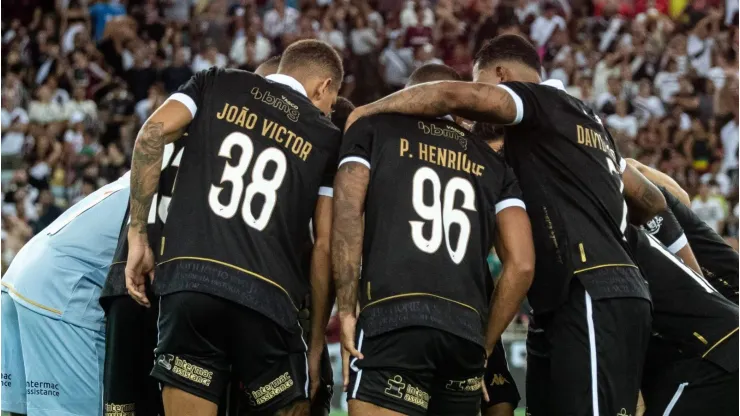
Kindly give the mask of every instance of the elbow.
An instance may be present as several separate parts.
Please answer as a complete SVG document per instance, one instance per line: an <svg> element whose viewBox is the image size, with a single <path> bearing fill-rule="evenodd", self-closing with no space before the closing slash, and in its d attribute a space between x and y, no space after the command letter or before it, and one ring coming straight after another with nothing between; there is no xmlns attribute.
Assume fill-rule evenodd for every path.
<svg viewBox="0 0 740 416"><path fill-rule="evenodd" d="M534 276L535 265L534 258L518 258L516 259L508 259L504 266L505 268L510 270L512 274L520 285L525 286L527 289L531 286Z"/></svg>

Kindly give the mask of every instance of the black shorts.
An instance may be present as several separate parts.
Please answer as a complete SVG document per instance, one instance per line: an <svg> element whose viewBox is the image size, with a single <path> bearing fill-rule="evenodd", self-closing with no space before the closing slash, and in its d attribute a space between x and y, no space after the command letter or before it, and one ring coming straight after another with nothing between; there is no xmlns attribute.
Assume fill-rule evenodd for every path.
<svg viewBox="0 0 740 416"><path fill-rule="evenodd" d="M501 403L510 403L515 409L520 401L520 395L515 382L509 371L505 350L500 339L488 359L484 375L484 381L486 385L489 398L487 403L484 399L481 404L483 413L485 413L485 409Z"/></svg>
<svg viewBox="0 0 740 416"><path fill-rule="evenodd" d="M106 330L106 350L104 370L104 415L136 414L138 416L155 416L163 414L161 395L157 381L149 376L154 358L153 352L157 342L157 318L158 308L156 302L152 302L152 307L148 308L138 305L130 296L119 296L108 299Z"/></svg>
<svg viewBox="0 0 740 416"><path fill-rule="evenodd" d="M476 415L480 412L481 388L485 354L483 347L445 331L427 327L406 327L371 337L364 337L363 331L359 330L357 348L364 354L364 360L352 360L348 390L348 400L356 399L408 415Z"/></svg>
<svg viewBox="0 0 740 416"><path fill-rule="evenodd" d="M634 414L642 375L643 364L650 335L652 318L650 301L640 298L612 298L592 299L578 279L572 279L567 302L551 313L536 316L536 330L541 332L529 333L536 338L528 342L528 352L527 385L526 389L528 412L533 416L570 416ZM529 354L530 349L536 349L537 354Z"/></svg>
<svg viewBox="0 0 740 416"><path fill-rule="evenodd" d="M308 369L305 344L300 332L290 333L265 316L248 308L224 299L207 294L195 292L178 292L162 296L160 301L159 340L156 350L156 361L151 375L164 383L215 403L222 402L229 380L238 380L239 402L247 401L253 414L271 414L297 400L308 399Z"/></svg>
<svg viewBox="0 0 740 416"><path fill-rule="evenodd" d="M646 371L643 378L642 392L646 408L646 416L670 414L672 416L708 415L714 416L737 415L740 411L738 404L738 372L728 372L715 364L699 357L679 357L680 353L671 347L663 345L655 345L652 338L650 347L651 352L646 363ZM651 357L658 359L661 365L651 365ZM672 357L672 362L667 363L665 357Z"/></svg>

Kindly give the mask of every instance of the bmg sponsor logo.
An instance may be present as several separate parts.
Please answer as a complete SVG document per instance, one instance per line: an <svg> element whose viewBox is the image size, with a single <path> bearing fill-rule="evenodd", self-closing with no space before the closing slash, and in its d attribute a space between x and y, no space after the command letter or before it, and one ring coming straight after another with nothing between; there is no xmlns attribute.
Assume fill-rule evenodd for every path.
<svg viewBox="0 0 740 416"><path fill-rule="evenodd" d="M260 100L267 105L275 108L285 113L290 120L294 122L298 121L300 114L298 106L289 100L284 96L279 97L272 95L270 91L261 91L257 86L251 89L251 93L256 100Z"/></svg>

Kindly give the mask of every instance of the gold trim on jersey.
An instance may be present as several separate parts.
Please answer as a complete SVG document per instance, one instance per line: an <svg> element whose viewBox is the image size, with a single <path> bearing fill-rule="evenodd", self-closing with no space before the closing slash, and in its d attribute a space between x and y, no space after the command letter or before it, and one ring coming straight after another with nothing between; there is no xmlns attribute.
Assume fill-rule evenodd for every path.
<svg viewBox="0 0 740 416"><path fill-rule="evenodd" d="M693 335L701 342L706 345L708 344L708 341L700 334L696 332L693 332Z"/></svg>
<svg viewBox="0 0 740 416"><path fill-rule="evenodd" d="M163 236L161 237L160 252L159 256L163 256L165 247L165 236Z"/></svg>
<svg viewBox="0 0 740 416"><path fill-rule="evenodd" d="M371 306L375 305L381 302L405 297L416 296L428 296L440 299L451 302L470 309L480 316L479 312L471 306L461 302L441 296L433 294L420 292L412 292L410 293L394 295L384 298L376 300L367 304L362 308L360 312Z"/></svg>
<svg viewBox="0 0 740 416"><path fill-rule="evenodd" d="M740 327L731 331L709 348L702 356L702 358L704 358L716 347L726 340L740 329Z"/></svg>
<svg viewBox="0 0 740 416"><path fill-rule="evenodd" d="M611 267L631 267L637 269L638 269L638 267L632 264L602 264L604 265L599 265L582 269L577 270L572 273L575 274L602 268Z"/></svg>
<svg viewBox="0 0 740 416"><path fill-rule="evenodd" d="M8 289L8 291L12 293L24 301L32 305L60 316L62 315L62 311L49 307L34 301L24 296L16 291L14 287L10 284L6 282L0 282L4 287Z"/></svg>
<svg viewBox="0 0 740 416"><path fill-rule="evenodd" d="M583 243L579 243L580 256L581 258L582 263L585 263L587 260Z"/></svg>
<svg viewBox="0 0 740 416"><path fill-rule="evenodd" d="M161 265L177 260L193 260L211 262L234 269L252 276L271 284L278 288L286 294L291 301L291 304L297 312L299 310L293 302L291 297L287 290L277 283L259 274L243 268L224 262L213 259L198 257L183 256L181 257L175 257L159 263L157 265Z"/></svg>

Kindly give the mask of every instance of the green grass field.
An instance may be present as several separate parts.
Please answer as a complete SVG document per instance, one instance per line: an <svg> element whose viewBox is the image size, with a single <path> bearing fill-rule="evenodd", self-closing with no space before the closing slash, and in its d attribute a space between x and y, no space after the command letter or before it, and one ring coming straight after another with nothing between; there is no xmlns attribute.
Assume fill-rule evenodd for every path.
<svg viewBox="0 0 740 416"><path fill-rule="evenodd" d="M515 411L515 416L525 416L525 410L524 408L520 408ZM347 414L341 411L335 411L331 413L330 416L347 416Z"/></svg>

